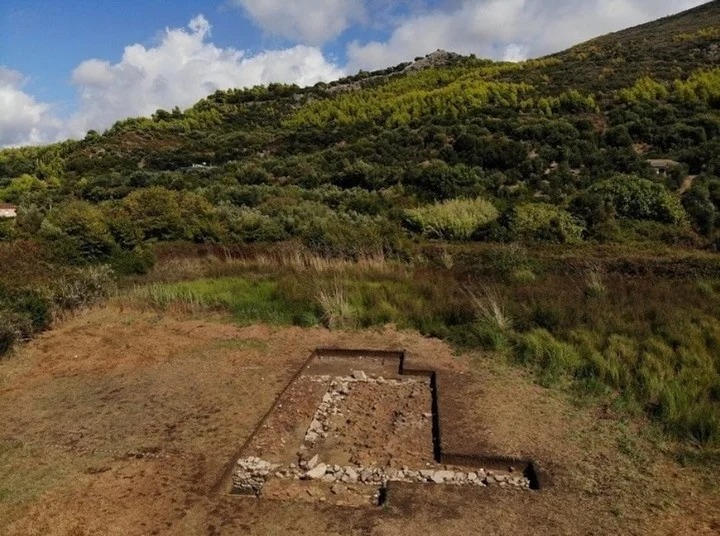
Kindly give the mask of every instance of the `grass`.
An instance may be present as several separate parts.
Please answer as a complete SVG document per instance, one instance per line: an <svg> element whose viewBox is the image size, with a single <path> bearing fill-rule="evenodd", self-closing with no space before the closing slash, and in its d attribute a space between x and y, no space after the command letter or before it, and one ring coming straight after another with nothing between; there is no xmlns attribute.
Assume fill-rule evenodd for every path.
<svg viewBox="0 0 720 536"><path fill-rule="evenodd" d="M348 300L345 291L338 285L336 284L327 289L321 289L317 295L317 301L322 311L322 320L325 326L331 329L355 327L356 319L353 309Z"/></svg>
<svg viewBox="0 0 720 536"><path fill-rule="evenodd" d="M277 283L269 280L253 280L241 278L213 278L167 284L154 284L138 287L131 293L131 298L158 309L166 309L171 308L194 314L204 311L221 309L231 312L239 323L246 324L261 322L282 325L311 325L317 323L317 314L314 306L310 303L294 301L277 292Z"/></svg>
<svg viewBox="0 0 720 536"><path fill-rule="evenodd" d="M506 277L514 271L541 266L530 252L508 249L506 258L494 257L508 269L494 274L467 274L467 258L448 268L441 263L407 264L394 269L391 262L309 261L270 263L263 257L232 262L242 275L205 278L185 282L155 283L133 289L131 298L147 306L197 312L213 309L229 310L240 323L266 322L273 324L319 325L340 329L373 327L390 323L450 341L459 347L479 347L502 354L532 371L542 385L570 389L582 398L598 400L625 413L650 417L670 436L694 445L720 445L720 296L717 279L647 275L628 277L601 268L580 270L558 263L558 269L533 269L533 277Z"/></svg>

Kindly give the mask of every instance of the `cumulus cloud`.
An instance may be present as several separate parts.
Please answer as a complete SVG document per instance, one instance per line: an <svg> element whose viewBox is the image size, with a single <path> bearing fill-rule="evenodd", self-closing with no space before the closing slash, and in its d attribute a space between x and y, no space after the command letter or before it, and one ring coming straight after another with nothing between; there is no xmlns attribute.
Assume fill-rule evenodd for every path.
<svg viewBox="0 0 720 536"><path fill-rule="evenodd" d="M320 50L314 47L300 46L282 50L268 51L252 56L231 48L219 48L208 41L211 27L205 17L199 16L191 20L187 29L167 29L159 44L154 49L135 44L126 48L120 61L115 64L95 59L82 62L73 73L73 81L79 89L81 100L79 118L85 123L82 128L95 128L107 126L119 118L151 114L159 108L186 107L216 90L277 82L285 82L308 85L342 76L340 69L326 60Z"/></svg>
<svg viewBox="0 0 720 536"><path fill-rule="evenodd" d="M39 102L23 90L26 83L25 77L20 73L0 66L0 130L0 146L14 146L29 143L35 144L44 142L56 134L60 127L59 121L51 113L51 108L49 104Z"/></svg>
<svg viewBox="0 0 720 536"><path fill-rule="evenodd" d="M345 73L326 59L318 48L301 45L286 49L266 51L252 56L231 48L219 48L209 41L211 26L202 15L191 20L186 29L166 29L158 45L150 48L137 44L126 47L120 61L114 64L104 60L90 59L81 63L72 73L72 80L78 90L79 104L75 112L61 121L48 104L40 103L22 90L24 79L19 73L0 68L0 146L44 143L67 137L82 137L90 129L101 130L126 117L150 115L159 108L186 107L217 90L278 82L294 83L303 86L338 78Z"/></svg>
<svg viewBox="0 0 720 536"><path fill-rule="evenodd" d="M551 2L543 0L451 0L437 9L406 17L392 32L387 40L365 43L353 42L348 45L348 70L374 69L396 64L440 48L466 54L474 53L478 56L515 61L555 52L592 37L638 24L702 4L705 0L558 0Z"/></svg>
<svg viewBox="0 0 720 536"><path fill-rule="evenodd" d="M305 0L301 1L273 0L233 0L233 4L243 8L258 26L267 32L307 44L318 45L338 36L352 24L363 20L365 16L365 6L362 0Z"/></svg>

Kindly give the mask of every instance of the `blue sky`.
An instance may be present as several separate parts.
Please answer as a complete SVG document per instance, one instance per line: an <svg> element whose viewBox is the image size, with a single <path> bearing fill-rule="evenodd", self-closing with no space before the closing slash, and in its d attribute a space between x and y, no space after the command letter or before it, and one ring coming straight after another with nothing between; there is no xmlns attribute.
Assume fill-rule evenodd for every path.
<svg viewBox="0 0 720 536"><path fill-rule="evenodd" d="M187 107L214 90L280 81L304 84L333 79L360 69L376 69L406 61L439 48L486 57L516 61L555 52L596 35L628 27L702 4L703 0L449 0L217 0L70 0L4 0L0 5L0 146L47 142L68 137L81 137L89 129L103 130L122 117L151 114L156 108Z"/></svg>

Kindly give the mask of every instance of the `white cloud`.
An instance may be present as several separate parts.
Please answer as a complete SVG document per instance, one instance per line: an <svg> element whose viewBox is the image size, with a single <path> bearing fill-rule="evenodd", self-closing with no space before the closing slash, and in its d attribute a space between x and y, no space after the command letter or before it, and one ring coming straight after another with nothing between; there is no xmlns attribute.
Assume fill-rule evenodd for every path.
<svg viewBox="0 0 720 536"><path fill-rule="evenodd" d="M120 61L115 64L95 59L82 62L73 73L73 81L80 89L81 105L78 119L85 123L82 128L104 128L119 118L151 114L159 108L187 107L216 90L277 82L284 82L308 85L342 76L342 72L335 66L327 62L319 49L305 46L297 46L289 49L269 51L253 56L246 56L243 52L230 48L219 48L208 41L210 26L205 17L199 16L191 20L188 29L167 29L159 45L150 49L138 44L127 47Z"/></svg>
<svg viewBox="0 0 720 536"><path fill-rule="evenodd" d="M307 44L318 45L338 36L352 24L363 20L366 14L364 0L304 0L300 1L276 0L232 0L233 4L245 9L252 19L266 32Z"/></svg>
<svg viewBox="0 0 720 536"><path fill-rule="evenodd" d="M23 91L26 81L21 73L0 66L0 129L0 147L7 146L15 146L30 143L35 144L45 142L58 131L60 125L58 120L51 115L49 104L39 102L30 95Z"/></svg>
<svg viewBox="0 0 720 536"><path fill-rule="evenodd" d="M348 47L348 71L353 72L359 69L376 69L399 63L440 48L464 54L474 53L479 56L514 61L558 51L595 36L625 28L700 5L707 0L555 0L551 2L544 0L454 0L445 3L444 7L418 15L406 17L393 31L386 41L365 43L353 42Z"/></svg>
<svg viewBox="0 0 720 536"><path fill-rule="evenodd" d="M203 16L191 19L187 29L167 29L156 47L149 48L136 44L126 47L120 61L114 64L97 58L84 61L72 72L72 79L78 90L79 106L74 114L60 122L47 104L39 103L22 91L22 76L12 71L0 70L0 137L0 145L44 143L65 137L82 137L88 129L103 130L119 119L135 116L148 116L160 108L186 107L217 90L278 82L295 83L302 86L335 79L345 74L338 67L328 62L317 47L299 46L281 50L271 50L252 56L231 48L219 48L209 41L211 26Z"/></svg>

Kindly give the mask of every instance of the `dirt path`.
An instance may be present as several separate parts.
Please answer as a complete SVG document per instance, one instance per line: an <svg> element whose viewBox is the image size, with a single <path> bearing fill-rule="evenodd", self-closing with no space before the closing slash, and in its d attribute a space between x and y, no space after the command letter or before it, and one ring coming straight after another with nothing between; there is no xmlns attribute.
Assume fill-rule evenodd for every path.
<svg viewBox="0 0 720 536"><path fill-rule="evenodd" d="M222 318L184 319L107 307L71 319L0 363L0 534L16 535L275 534L472 534L481 529L484 534L717 534L720 530L720 497L710 477L666 461L630 428L594 409L576 409L561 396L532 385L522 374L493 360L457 357L441 342L391 330L345 333L295 328L235 327ZM463 422L469 442L481 438L491 446L544 460L553 470L555 487L538 493L407 486L393 494L393 502L379 509L340 508L314 503L263 501L211 493L225 466L314 347L327 345L406 349L431 366L464 371L468 380L465 395L470 410Z"/></svg>

